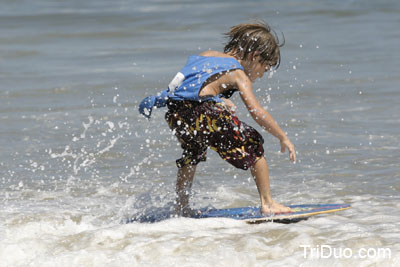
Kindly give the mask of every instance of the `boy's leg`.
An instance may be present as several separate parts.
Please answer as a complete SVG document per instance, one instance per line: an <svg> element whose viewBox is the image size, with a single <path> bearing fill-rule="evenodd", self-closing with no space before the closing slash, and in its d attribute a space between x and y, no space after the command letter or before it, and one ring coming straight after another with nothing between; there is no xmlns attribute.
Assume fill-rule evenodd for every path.
<svg viewBox="0 0 400 267"><path fill-rule="evenodd" d="M183 166L183 167L178 169L177 177L176 190L177 197L176 200L176 213L177 215L188 216L190 211L189 206L189 198L194 176L196 169L196 165L192 165L188 164Z"/></svg>
<svg viewBox="0 0 400 267"><path fill-rule="evenodd" d="M266 214L270 213L274 213L289 212L290 208L282 205L274 201L271 196L270 189L270 185L268 167L265 157L263 157L257 161L251 169L251 172L255 180L260 197L261 201L261 213Z"/></svg>

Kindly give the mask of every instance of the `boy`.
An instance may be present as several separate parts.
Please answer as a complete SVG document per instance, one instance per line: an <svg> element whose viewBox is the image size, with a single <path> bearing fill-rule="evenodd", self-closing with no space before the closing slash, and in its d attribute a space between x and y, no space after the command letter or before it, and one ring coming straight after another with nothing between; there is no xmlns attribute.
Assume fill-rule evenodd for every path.
<svg viewBox="0 0 400 267"><path fill-rule="evenodd" d="M198 56L190 56L185 66L170 83L168 89L155 96L145 98L140 105L139 110L143 115L150 117L153 106L161 107L167 105L168 109L165 116L170 128L176 135L183 149L183 157L177 161L178 171L176 189L177 196L176 203L176 211L178 215L189 216L191 212L189 208L189 192L191 188L197 164L201 161L205 161L207 148L213 149L225 160L236 167L245 170L250 169L256 183L261 202L261 210L262 214L289 212L290 208L284 206L274 201L271 196L268 168L264 155L263 145L264 141L262 137L255 129L240 121L235 115L235 105L228 99L235 91L239 91L240 97L254 120L271 134L280 140L281 152L289 151L289 158L294 162L296 158L295 148L291 142L269 113L258 102L252 90L252 83L258 78L262 78L265 72L278 68L280 63L280 45L277 37L267 24L261 23L250 23L236 25L226 34L229 40L225 47L224 52L210 51L203 52Z"/></svg>

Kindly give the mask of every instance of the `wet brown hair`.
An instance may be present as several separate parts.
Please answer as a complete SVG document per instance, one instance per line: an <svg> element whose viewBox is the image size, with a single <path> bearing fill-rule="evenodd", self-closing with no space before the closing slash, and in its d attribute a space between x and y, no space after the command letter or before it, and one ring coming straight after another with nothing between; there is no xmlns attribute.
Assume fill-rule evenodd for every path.
<svg viewBox="0 0 400 267"><path fill-rule="evenodd" d="M267 63L276 70L279 67L281 59L280 52L280 47L284 46L285 41L282 33L283 41L281 44L275 31L271 29L267 23L263 22L258 22L254 23L245 23L234 26L224 35L229 39L224 49L225 53L231 52L232 54L240 59L246 59L254 52L259 52L261 57L261 63L269 62Z"/></svg>

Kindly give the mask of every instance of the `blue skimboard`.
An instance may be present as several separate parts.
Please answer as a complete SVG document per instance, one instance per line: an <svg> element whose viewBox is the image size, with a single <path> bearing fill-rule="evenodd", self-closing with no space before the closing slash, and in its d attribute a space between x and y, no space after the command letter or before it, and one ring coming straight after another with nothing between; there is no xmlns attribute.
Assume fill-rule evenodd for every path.
<svg viewBox="0 0 400 267"><path fill-rule="evenodd" d="M291 223L296 222L307 219L308 217L320 214L330 213L345 210L351 207L349 204L308 204L304 205L292 205L288 206L293 210L288 213L279 213L268 215L264 215L260 213L260 207L242 207L238 208L218 209L208 209L200 210L200 213L193 217L198 218L228 218L240 220L250 223L274 222L285 223Z"/></svg>

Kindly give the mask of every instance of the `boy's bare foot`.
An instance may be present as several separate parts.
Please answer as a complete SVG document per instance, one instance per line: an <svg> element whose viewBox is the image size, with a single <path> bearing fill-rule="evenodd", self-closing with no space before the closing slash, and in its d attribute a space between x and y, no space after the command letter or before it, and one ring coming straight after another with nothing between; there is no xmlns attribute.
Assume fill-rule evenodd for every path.
<svg viewBox="0 0 400 267"><path fill-rule="evenodd" d="M201 213L201 211L200 210L192 209L188 207L182 208L180 207L176 207L175 211L175 215L179 217L195 217L200 215Z"/></svg>
<svg viewBox="0 0 400 267"><path fill-rule="evenodd" d="M291 209L290 208L278 203L274 201L272 203L266 204L262 206L261 207L261 213L265 215L275 214L280 213L287 213L291 211Z"/></svg>

